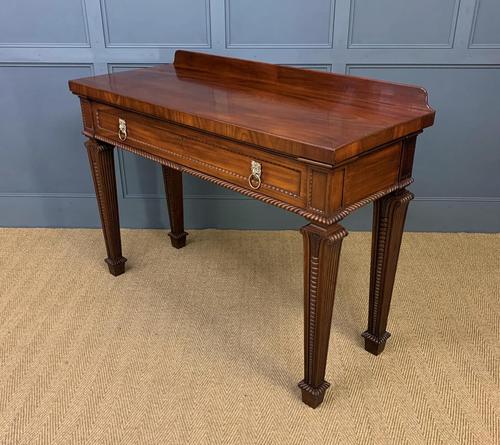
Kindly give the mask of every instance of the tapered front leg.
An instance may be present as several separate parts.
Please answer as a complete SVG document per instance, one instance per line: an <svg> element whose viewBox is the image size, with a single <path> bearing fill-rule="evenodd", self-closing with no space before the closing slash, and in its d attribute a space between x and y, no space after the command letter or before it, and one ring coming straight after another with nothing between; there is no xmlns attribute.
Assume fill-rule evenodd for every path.
<svg viewBox="0 0 500 445"><path fill-rule="evenodd" d="M115 276L124 273L126 259L122 255L118 207L115 172L113 154L114 146L90 138L85 144L87 148L99 210L106 247L108 257L104 260L108 265L110 273Z"/></svg>
<svg viewBox="0 0 500 445"><path fill-rule="evenodd" d="M362 335L365 339L365 349L376 356L384 350L386 340L390 337L390 333L386 331L388 317L403 231L408 205L415 195L404 189L392 193L381 198L374 202L374 213L372 235L372 253L370 279L369 309L368 328Z"/></svg>
<svg viewBox="0 0 500 445"><path fill-rule="evenodd" d="M328 227L321 227L310 223L301 229L304 243L304 350L305 354L304 371L305 375L299 386L302 391L302 401L315 409L323 400L325 392L329 385L324 379L326 367L330 330L336 283L342 240L348 233L341 225L335 225Z"/></svg>
<svg viewBox="0 0 500 445"><path fill-rule="evenodd" d="M172 246L178 249L184 247L186 243L186 237L188 233L184 231L183 200L182 172L178 170L162 165L162 170L164 181L169 218L171 230L169 234Z"/></svg>

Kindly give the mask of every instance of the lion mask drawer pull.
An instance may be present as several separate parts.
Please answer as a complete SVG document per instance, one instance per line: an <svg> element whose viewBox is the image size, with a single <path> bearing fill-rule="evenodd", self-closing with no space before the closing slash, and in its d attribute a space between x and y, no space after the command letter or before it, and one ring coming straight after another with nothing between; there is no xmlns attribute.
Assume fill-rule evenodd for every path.
<svg viewBox="0 0 500 445"><path fill-rule="evenodd" d="M251 188L254 189L259 189L261 185L261 179L262 167L260 163L252 160L251 163L251 173L248 178L248 182Z"/></svg>
<svg viewBox="0 0 500 445"><path fill-rule="evenodd" d="M119 128L118 132L118 136L121 141L125 141L127 138L127 128L126 121L123 119L119 118L118 120Z"/></svg>

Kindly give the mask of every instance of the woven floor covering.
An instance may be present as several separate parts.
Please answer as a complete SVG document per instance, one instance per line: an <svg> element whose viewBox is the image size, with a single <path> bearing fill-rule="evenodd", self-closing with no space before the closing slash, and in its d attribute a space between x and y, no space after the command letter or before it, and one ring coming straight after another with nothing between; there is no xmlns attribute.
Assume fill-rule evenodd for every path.
<svg viewBox="0 0 500 445"><path fill-rule="evenodd" d="M361 335L367 320L370 234L352 232L343 243L326 378L331 384L323 404L315 411L302 403L297 383L303 377L303 327L302 240L299 232L191 231L186 248L178 250L171 247L165 230L122 230L124 253L128 258L126 274L115 278L107 270L101 231L89 229L0 229L0 444L358 444L499 444L500 424L499 348L500 344L500 235L405 233L388 328L392 335L383 354L376 357L364 351Z"/></svg>

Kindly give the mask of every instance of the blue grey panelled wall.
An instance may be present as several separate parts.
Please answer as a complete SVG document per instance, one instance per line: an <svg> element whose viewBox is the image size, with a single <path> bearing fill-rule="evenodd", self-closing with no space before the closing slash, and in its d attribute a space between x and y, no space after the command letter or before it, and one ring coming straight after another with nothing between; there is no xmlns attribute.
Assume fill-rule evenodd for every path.
<svg viewBox="0 0 500 445"><path fill-rule="evenodd" d="M417 197L410 207L407 226L409 230L434 231L500 231L500 0L259 0L43 0L2 1L0 21L0 226L98 226L98 215L83 145L78 100L69 93L66 80L171 61L176 49L183 48L302 67L420 84L428 88L431 105L437 110L436 124L418 139L414 191ZM186 227L267 228L295 228L303 223L303 219L189 177L185 181ZM117 164L122 225L130 227L159 227L167 225L159 168L128 153L119 153ZM370 224L370 207L347 220L350 229L367 229ZM467 153L472 149L476 152L471 161Z"/></svg>

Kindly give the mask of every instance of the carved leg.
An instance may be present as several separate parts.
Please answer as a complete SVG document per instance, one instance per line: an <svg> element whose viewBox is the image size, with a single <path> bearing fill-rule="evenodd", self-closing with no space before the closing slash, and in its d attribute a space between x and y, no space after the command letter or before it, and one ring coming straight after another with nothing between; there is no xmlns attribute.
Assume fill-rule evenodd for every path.
<svg viewBox="0 0 500 445"><path fill-rule="evenodd" d="M108 257L104 260L108 265L110 273L115 276L124 273L126 258L122 257L116 183L113 155L113 146L90 138L85 144L87 148L101 220Z"/></svg>
<svg viewBox="0 0 500 445"><path fill-rule="evenodd" d="M304 244L304 344L305 360L304 364L305 378L298 384L302 391L302 401L315 409L323 400L325 391L329 387L329 383L324 380L326 366L332 314L339 261L342 239L347 235L347 231L341 226L337 224L326 228L311 224L301 228Z"/></svg>
<svg viewBox="0 0 500 445"><path fill-rule="evenodd" d="M377 200L374 204L374 213L372 235L372 253L370 279L369 311L368 328L362 335L365 339L365 350L375 355L380 354L384 349L386 341L390 336L386 329L395 276L403 231L409 201L415 196L408 191L403 189L392 193Z"/></svg>
<svg viewBox="0 0 500 445"><path fill-rule="evenodd" d="M179 249L185 246L188 233L184 231L183 200L182 172L178 170L162 165L162 170L164 181L167 204L171 230L168 234L170 238L172 246Z"/></svg>

